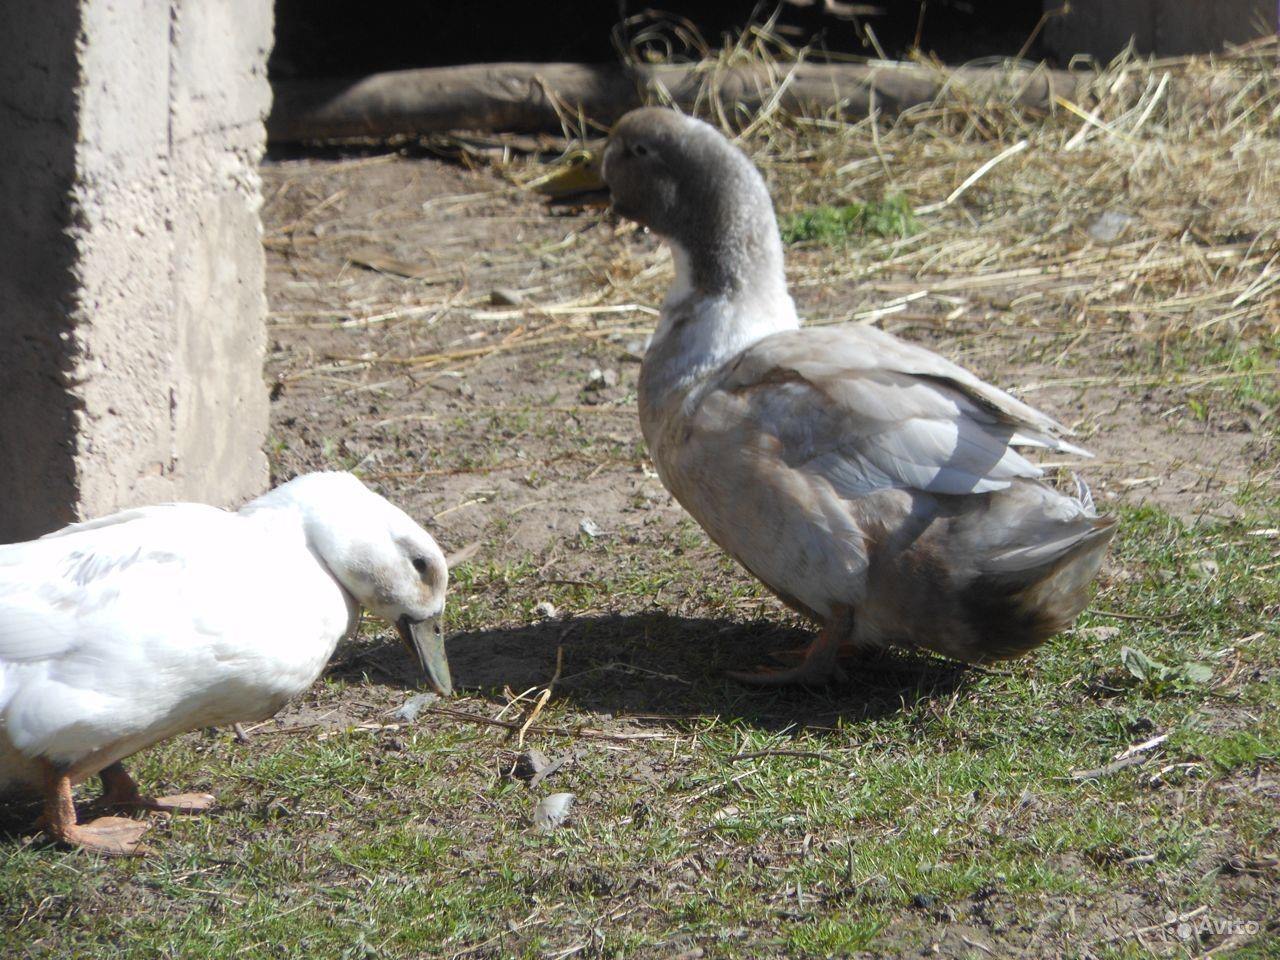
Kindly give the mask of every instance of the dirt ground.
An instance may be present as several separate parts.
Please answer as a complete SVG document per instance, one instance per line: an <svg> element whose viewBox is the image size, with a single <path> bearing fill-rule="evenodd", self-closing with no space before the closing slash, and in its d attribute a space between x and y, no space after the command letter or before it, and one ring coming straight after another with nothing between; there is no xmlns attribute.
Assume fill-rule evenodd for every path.
<svg viewBox="0 0 1280 960"><path fill-rule="evenodd" d="M531 158L468 166L423 150L274 159L263 164L273 482L315 469L351 469L430 528L453 560L446 618L456 697L405 717L422 681L387 625L368 620L308 692L240 740L227 731L194 731L135 754L128 765L148 791L215 793L219 806L207 816L154 821L147 860L98 860L39 841L34 803L0 809L0 955L148 960L154 957L627 958L958 957L1275 957L1280 911L1280 657L1279 340L1275 190L1280 150L1248 135L1227 161L1203 137L1067 149L1080 135L1046 120L1032 146L911 234L789 246L788 277L807 323L871 322L942 352L1070 425L1096 458L1053 468L1078 471L1120 525L1091 606L1075 625L1025 659L978 669L915 653L883 652L849 663L849 680L820 690L747 688L725 675L807 642L813 631L724 556L663 490L641 444L634 393L645 345L672 270L657 241L598 208L550 205L529 187L546 169ZM878 197L905 183L913 206L937 202L1004 146L930 116L882 130L782 121L752 146L783 214ZM576 795L567 824L547 834L534 827L534 803L562 790ZM1232 204L1194 194L1206 163L1249 185ZM1121 213L1128 233L1103 243L1090 236L1101 205ZM1113 179L1153 162L1178 188L1148 177L1113 195ZM536 784L516 761L532 747L559 765ZM1134 674L1134 649L1154 664Z"/></svg>
<svg viewBox="0 0 1280 960"><path fill-rule="evenodd" d="M275 481L320 468L351 468L430 527L448 552L471 550L473 565L523 570L523 577L496 590L487 580L483 604L468 597L474 578L455 583L451 614L467 627L449 642L455 677L471 696L496 703L547 681L564 653L559 691L575 719L617 736L644 735L663 717L734 716L762 731L783 731L884 714L922 691L959 690L969 681L951 667L894 667L858 691L859 706L805 697L755 700L740 691L708 699L706 682L727 664L759 659L767 648L804 638L803 628L770 599L748 591L728 604L749 622L739 628L706 612L705 593L743 582L672 501L644 458L634 406L639 360L671 268L655 240L595 209L556 209L499 173L421 156L380 155L342 160L285 160L264 166L271 333L268 375L273 385L271 448ZM937 349L1071 425L1098 458L1077 466L1104 508L1152 504L1190 523L1234 517L1250 492L1276 482L1275 411L1244 394L1208 404L1198 366L1167 377L1161 339L1073 335L1071 303L1044 299L1042 316L1024 287L995 284L963 297L926 295L883 317L884 328ZM1164 914L1147 894L1137 891L1094 916L1078 898L1044 903L1045 918L1030 927L978 895L965 918L917 911L909 915L899 944L961 957L992 936L1005 955L1059 955L1078 940L1111 940L1107 917L1125 914L1159 925ZM802 315L821 323L853 318L930 285L929 274L880 272L855 281L838 274L839 251L796 249L789 262L803 281L794 291ZM353 702L315 697L277 720L276 725L377 722L403 695L364 687ZM331 678L408 677L396 648L366 644L341 651ZM575 609L538 609L539 599L608 579L602 565L614 562L643 572L630 582L658 587L591 598ZM634 758L633 780L662 780L665 770ZM831 283L813 281L831 263Z"/></svg>
<svg viewBox="0 0 1280 960"><path fill-rule="evenodd" d="M493 175L428 158L376 157L341 162L296 160L265 167L271 337L268 377L274 380L272 451L277 481L309 469L354 466L417 516L428 519L451 550L478 539L495 555L541 550L578 536L584 518L615 535L631 536L656 523L674 525L682 515L642 460L634 399L639 360L669 268L655 241L595 210L554 211L537 195ZM1095 349L1086 341L1064 351L1053 328L1044 334L1011 320L1009 295L998 290L968 303L959 318L945 301L915 301L911 316L889 315L883 327L939 350L1072 426L1098 458L1077 465L1102 503L1153 503L1184 518L1232 515L1234 493L1265 469L1274 452L1265 425L1274 413L1258 403L1195 417L1178 385L1150 385L1126 374L1126 355ZM794 291L802 317L849 318L905 291L929 286L927 277L877 277L868 282L802 286ZM647 303L620 302L611 286L620 271L653 273ZM410 278L357 264L363 255L388 269L421 274ZM801 251L792 261L831 255Z"/></svg>

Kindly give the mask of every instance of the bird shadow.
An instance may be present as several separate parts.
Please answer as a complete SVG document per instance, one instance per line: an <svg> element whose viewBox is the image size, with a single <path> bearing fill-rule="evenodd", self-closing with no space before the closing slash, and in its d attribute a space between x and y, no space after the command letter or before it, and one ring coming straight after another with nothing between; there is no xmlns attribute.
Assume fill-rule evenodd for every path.
<svg viewBox="0 0 1280 960"><path fill-rule="evenodd" d="M39 842L33 838L33 824L42 811L42 803L36 798L20 795L0 798L0 844L6 845L24 842Z"/></svg>
<svg viewBox="0 0 1280 960"><path fill-rule="evenodd" d="M821 728L868 721L908 709L921 702L949 698L965 688L981 672L967 665L927 655L893 650L871 652L845 662L847 681L821 688L748 686L727 676L728 669L748 670L771 664L770 652L806 646L815 636L810 630L764 620L744 622L722 619L681 617L656 612L544 620L521 626L458 632L448 638L448 652L456 687L505 704L504 687L517 692L547 685L555 675L554 695L586 713L674 722L716 717L774 731L799 727ZM376 677L386 685L417 689L421 681L401 646L389 643L366 648L349 662L336 664L330 674L353 680Z"/></svg>
<svg viewBox="0 0 1280 960"><path fill-rule="evenodd" d="M725 671L768 665L770 652L804 646L814 638L812 631L783 623L683 617L656 612L544 620L526 625L454 633L447 642L455 684L464 692L506 704L505 688L518 692L546 686L555 677L554 696L599 719L628 717L661 724L680 724L714 718L774 732L844 728L912 709L918 704L945 700L964 690L982 672L967 665L931 656L893 650L872 652L845 663L848 680L823 688L747 686L729 677ZM423 688L419 672L399 642L344 643L326 673L333 678L415 692ZM0 804L0 843L11 843L28 835L41 807L37 799L11 798Z"/></svg>

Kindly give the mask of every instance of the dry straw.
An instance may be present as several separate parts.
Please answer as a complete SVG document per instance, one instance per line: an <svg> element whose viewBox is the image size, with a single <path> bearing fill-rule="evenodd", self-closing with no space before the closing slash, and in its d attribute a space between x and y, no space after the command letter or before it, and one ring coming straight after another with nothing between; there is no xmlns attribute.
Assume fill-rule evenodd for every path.
<svg viewBox="0 0 1280 960"><path fill-rule="evenodd" d="M736 136L764 172L781 213L902 196L916 209L920 229L908 237L864 238L837 250L799 244L789 252L789 277L812 322L866 322L1023 327L1090 337L1092 347L1183 337L1266 340L1274 357L1280 320L1280 45L1269 39L1210 58L1143 59L1128 51L1109 65L1084 71L1076 100L1060 97L1040 111L1019 102L1019 86L1043 67L1011 64L1006 85L976 89L940 64L919 60L944 81L936 99L894 116L795 115L782 107L790 70L808 54L779 42L765 22L714 53L681 22L665 34L655 26L636 32L650 52L664 35L663 56L695 55L706 80L696 111ZM671 275L667 256L651 244L618 244L616 228L601 230L590 216L553 246L493 255L537 266L529 303L502 314L514 326L477 344L457 343L427 352L416 346L357 355L337 351L292 378L320 375L346 389L377 389L351 374L376 368L375 377L456 374L497 355L611 337L625 343L648 329ZM369 302L366 315L279 317L281 323L395 327L447 320L491 328L498 322L482 291L443 293L424 280L415 302ZM747 114L717 96L716 72L746 63L767 67L762 110ZM502 151L496 167L521 187L546 178L547 162ZM362 222L344 234L341 220L326 227L325 242L367 241L378 225ZM599 124L565 110L566 133L599 144ZM295 222L274 243L297 250L300 232ZM331 286L354 282L346 271Z"/></svg>
<svg viewBox="0 0 1280 960"><path fill-rule="evenodd" d="M802 301L831 289L847 291L839 307L808 315L811 323L896 320L932 324L965 320L1086 334L1112 343L1189 336L1276 342L1280 319L1280 44L1273 37L1208 58L1144 59L1128 50L1107 66L1080 70L1079 100L1056 97L1046 110L1027 108L1017 94L1044 66L1007 62L1009 83L978 88L940 64L919 58L943 80L937 99L892 116L795 115L780 106L792 67L809 55L776 39L768 23L750 27L736 41L713 53L681 22L663 51L701 56L695 69L706 78L695 112L733 134L767 175L777 207L784 214L904 195L915 209L921 229L907 237L869 238L836 251L799 246L789 252L789 276ZM671 276L663 255L641 246L619 254L615 245L596 252L613 302L657 303ZM717 74L745 64L764 65L771 89L762 91L763 109L749 114L718 98ZM523 184L546 176L545 164L516 163L506 173ZM658 30L652 26L636 35L652 50Z"/></svg>

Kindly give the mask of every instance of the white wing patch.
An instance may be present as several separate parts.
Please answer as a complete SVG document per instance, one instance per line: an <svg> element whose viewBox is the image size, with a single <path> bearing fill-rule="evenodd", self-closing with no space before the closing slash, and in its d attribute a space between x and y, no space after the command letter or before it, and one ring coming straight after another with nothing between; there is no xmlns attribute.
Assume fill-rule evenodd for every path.
<svg viewBox="0 0 1280 960"><path fill-rule="evenodd" d="M100 614L117 601L122 585L140 575L162 590L168 574L184 568L186 560L178 551L182 535L180 524L136 522L227 516L222 510L198 507L195 513L185 510L191 504L127 511L84 524L75 524L35 541L0 546L0 667L7 663L26 663L60 656L77 647L79 623L83 618ZM153 545L141 546L139 539L153 541Z"/></svg>

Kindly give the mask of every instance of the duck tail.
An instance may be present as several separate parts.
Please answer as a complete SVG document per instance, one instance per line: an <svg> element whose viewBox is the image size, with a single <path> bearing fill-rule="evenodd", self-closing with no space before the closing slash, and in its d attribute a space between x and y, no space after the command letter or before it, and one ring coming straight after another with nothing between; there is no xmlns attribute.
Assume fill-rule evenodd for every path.
<svg viewBox="0 0 1280 960"><path fill-rule="evenodd" d="M979 573L962 593L962 607L971 643L965 659L976 662L1013 658L1022 655L1070 626L1090 601L1090 585L1100 569L1106 550L1117 529L1114 517L1099 517L1093 512L1086 488L1080 499L1084 508L1069 534L1002 557L989 568Z"/></svg>

